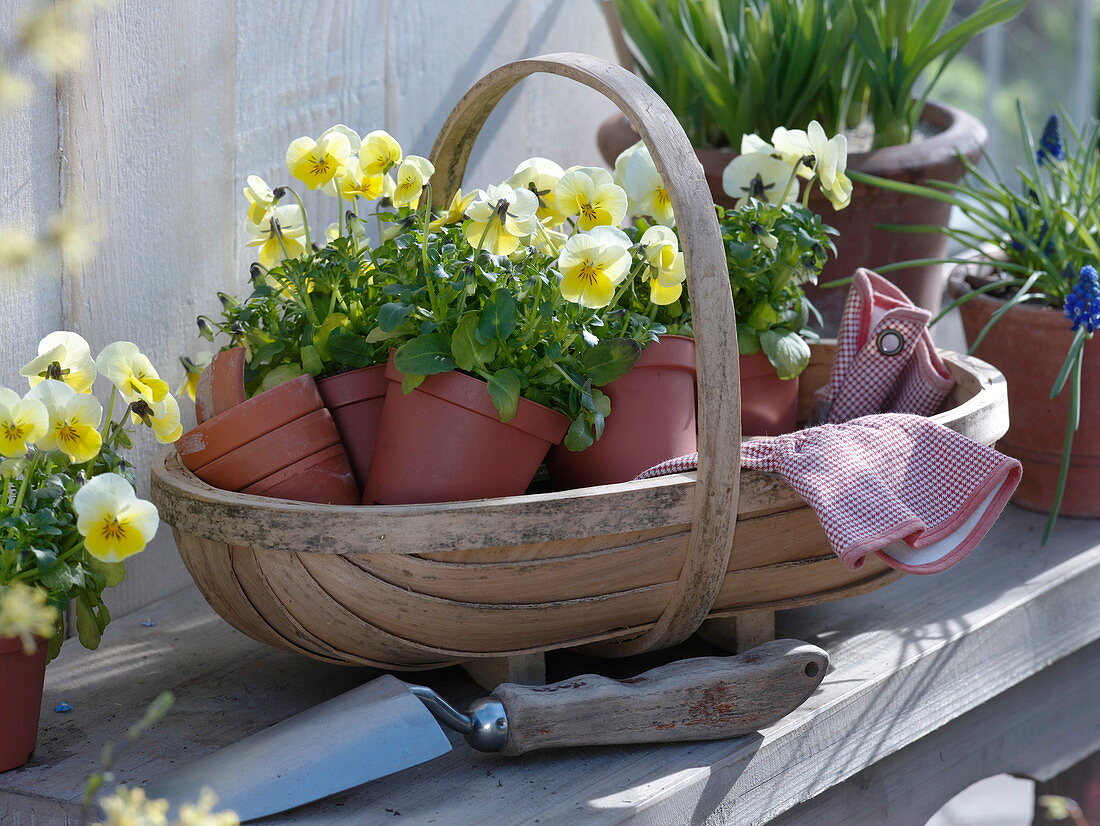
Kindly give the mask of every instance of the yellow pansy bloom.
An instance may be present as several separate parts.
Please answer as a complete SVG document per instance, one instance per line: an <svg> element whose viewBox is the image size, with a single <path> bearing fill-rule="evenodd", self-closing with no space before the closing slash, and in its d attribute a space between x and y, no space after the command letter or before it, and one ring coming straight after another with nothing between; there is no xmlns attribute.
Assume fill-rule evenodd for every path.
<svg viewBox="0 0 1100 826"><path fill-rule="evenodd" d="M662 285L669 287L683 282L686 277L683 254L678 247L678 238L673 230L665 226L655 225L646 230L639 241L644 256L652 269L652 277L658 279Z"/></svg>
<svg viewBox="0 0 1100 826"><path fill-rule="evenodd" d="M565 171L556 163L543 157L533 157L518 165L513 175L504 184L511 187L530 190L538 200L537 216L547 227L554 227L564 222L567 216L563 215L556 209L555 194L557 185Z"/></svg>
<svg viewBox="0 0 1100 826"><path fill-rule="evenodd" d="M617 184L623 188L627 194L629 214L635 216L647 216L655 219L663 224L674 225L675 221L670 194L659 173L648 148L640 143L624 152L616 162L615 171Z"/></svg>
<svg viewBox="0 0 1100 826"><path fill-rule="evenodd" d="M615 288L628 275L630 264L630 240L620 229L600 225L589 232L576 234L568 239L558 258L558 268L562 276L559 288L565 299L589 308L600 308L609 305L614 298Z"/></svg>
<svg viewBox="0 0 1100 826"><path fill-rule="evenodd" d="M20 639L25 653L32 654L36 649L36 638L50 638L56 632L58 612L54 607L47 604L47 595L44 589L27 585L19 582L14 582L7 586L0 588L0 639L16 637Z"/></svg>
<svg viewBox="0 0 1100 826"><path fill-rule="evenodd" d="M0 111L10 108L14 108L23 104L32 96L34 90L32 85L24 79L0 68Z"/></svg>
<svg viewBox="0 0 1100 826"><path fill-rule="evenodd" d="M362 198L366 200L375 200L383 194L384 186L384 176L368 176L358 164L340 168L336 175L324 188L325 194L338 195L347 200L353 201L358 198Z"/></svg>
<svg viewBox="0 0 1100 826"><path fill-rule="evenodd" d="M60 450L75 464L87 462L98 454L103 441L98 430L103 414L102 405L92 394L77 394L71 387L56 381L46 381L38 385L29 392L27 398L41 402L47 411L49 418L48 430L36 443L41 450Z"/></svg>
<svg viewBox="0 0 1100 826"><path fill-rule="evenodd" d="M20 374L28 378L31 388L48 378L62 381L79 393L86 393L90 392L97 375L95 362L91 355L88 342L78 334L66 331L56 331L44 337L38 344L38 356L22 368Z"/></svg>
<svg viewBox="0 0 1100 826"><path fill-rule="evenodd" d="M680 298L683 290L683 284L678 282L667 286L661 283L660 279L656 277L650 277L649 282L651 303L661 306L672 304Z"/></svg>
<svg viewBox="0 0 1100 826"><path fill-rule="evenodd" d="M396 172L396 178L392 192L387 194L395 207L407 206L415 209L419 202L423 189L435 171L434 167L428 159L414 155L409 155L401 163Z"/></svg>
<svg viewBox="0 0 1100 826"><path fill-rule="evenodd" d="M25 266L41 251L41 246L37 238L21 229L7 228L0 228L0 269L13 269Z"/></svg>
<svg viewBox="0 0 1100 826"><path fill-rule="evenodd" d="M331 180L341 168L350 164L354 156L354 151L346 135L339 131L329 130L317 140L307 137L300 137L291 143L286 152L286 164L290 173L304 183L310 189L319 189Z"/></svg>
<svg viewBox="0 0 1100 826"><path fill-rule="evenodd" d="M184 377L175 392L179 395L184 396L194 401L196 396L198 382L203 371L212 359L212 354L208 352L202 352L193 359L181 356L180 361L185 371Z"/></svg>
<svg viewBox="0 0 1100 826"><path fill-rule="evenodd" d="M278 205L268 212L258 225L248 221L247 228L252 237L245 245L259 247L258 261L265 267L270 268L286 258L298 258L306 251L305 226L302 209L296 204Z"/></svg>
<svg viewBox="0 0 1100 826"><path fill-rule="evenodd" d="M0 479L11 479L19 477L26 468L26 457L18 457L16 458L7 458L0 461Z"/></svg>
<svg viewBox="0 0 1100 826"><path fill-rule="evenodd" d="M226 810L214 813L213 808L217 801L216 795L209 789L203 789L198 802L194 804L185 804L180 807L179 819L174 826L239 826L239 817L231 810Z"/></svg>
<svg viewBox="0 0 1100 826"><path fill-rule="evenodd" d="M131 414L131 421L136 425L146 424L151 428L157 441L163 444L172 444L183 434L179 405L175 398L170 393L161 401L150 405L142 402L132 405Z"/></svg>
<svg viewBox="0 0 1100 826"><path fill-rule="evenodd" d="M615 184L610 173L602 169L591 167L574 167L564 173L558 183L555 193L555 207L564 216L579 216L578 223L581 229L588 230L598 226L618 226L627 214L627 194L621 187Z"/></svg>
<svg viewBox="0 0 1100 826"><path fill-rule="evenodd" d="M16 392L7 388L0 388L0 456L15 458L25 455L30 446L38 442L47 432L49 419L46 407L38 400L21 398Z"/></svg>
<svg viewBox="0 0 1100 826"><path fill-rule="evenodd" d="M159 378L159 375L147 357L143 355L135 344L123 340L107 345L97 356L96 363L98 371L116 386L128 404L139 399L151 404L162 401L168 394L169 390L167 383Z"/></svg>
<svg viewBox="0 0 1100 826"><path fill-rule="evenodd" d="M799 190L798 180L791 181L793 168L783 161L769 154L755 152L736 156L726 167L722 176L723 191L731 197L737 198L736 207L740 208L746 205L750 198L773 204L779 203L785 191L787 203L797 200Z"/></svg>
<svg viewBox="0 0 1100 826"><path fill-rule="evenodd" d="M244 195L249 203L247 217L250 222L258 224L263 220L269 210L275 206L275 197L272 189L263 179L255 175L249 175L246 180L247 185L243 190Z"/></svg>
<svg viewBox="0 0 1100 826"><path fill-rule="evenodd" d="M429 224L429 230L437 231L444 226L450 225L462 221L466 210L477 195L476 191L463 195L462 190L458 189L453 196L446 210Z"/></svg>
<svg viewBox="0 0 1100 826"><path fill-rule="evenodd" d="M129 482L119 474L105 473L93 478L77 491L73 498L73 505L77 515L77 529L84 538L85 547L95 558L105 562L119 562L143 550L156 534L159 523L158 511L152 503L138 498Z"/></svg>
<svg viewBox="0 0 1100 826"><path fill-rule="evenodd" d="M531 191L498 184L485 190L478 190L475 198L466 209L466 215L469 219L464 228L465 236L474 249L483 249L494 255L509 255L518 247L521 239L531 235L537 230L537 199Z"/></svg>
<svg viewBox="0 0 1100 826"><path fill-rule="evenodd" d="M93 826L168 826L167 814L171 804L165 799L148 799L143 789L139 788L130 789L120 784L112 794L98 800L105 819L100 823L93 824Z"/></svg>
<svg viewBox="0 0 1100 826"><path fill-rule="evenodd" d="M402 150L397 141L388 133L382 130L377 130L369 133L364 137L359 148L359 165L364 174L370 177L382 176L402 162Z"/></svg>
<svg viewBox="0 0 1100 826"><path fill-rule="evenodd" d="M816 177L823 192L836 210L844 209L850 202L852 191L852 183L846 175L847 151L847 138L841 133L829 139L819 121L811 121L807 130L789 130L779 126L773 134L772 140L776 150L788 163L798 164L798 175L808 179Z"/></svg>

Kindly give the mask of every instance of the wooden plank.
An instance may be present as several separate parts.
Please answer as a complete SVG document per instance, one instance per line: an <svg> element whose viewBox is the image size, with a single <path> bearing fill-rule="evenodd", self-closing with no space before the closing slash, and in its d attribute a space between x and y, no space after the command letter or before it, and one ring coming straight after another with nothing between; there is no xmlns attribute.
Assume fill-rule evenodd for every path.
<svg viewBox="0 0 1100 826"><path fill-rule="evenodd" d="M399 810L403 823L502 824L534 822L561 824L706 822L760 824L839 784L1007 692L1058 661L1081 662L1077 653L1100 637L1100 522L1067 519L1041 553L1037 550L1043 517L1010 508L980 549L946 575L908 578L872 595L778 615L778 634L824 645L834 666L819 690L802 708L757 735L708 744L568 750L542 753L511 761L470 751L454 736L455 749L444 757L271 820L272 824L353 824L385 820ZM143 613L117 619L97 653L69 646L48 670L43 733L33 764L0 777L0 811L18 813L20 826L54 826L74 817L82 780L106 739L118 739L141 708L162 688L176 691L177 706L119 767L122 782L141 782L370 678L371 672L337 668L266 648L230 629L213 615L194 592L185 592L151 608L157 627L142 628ZM553 680L593 670L623 678L676 658L704 653L696 645L626 661L599 661L558 652L549 658ZM482 691L453 669L416 675L460 706ZM1092 666L1059 670L1051 703L1086 684ZM67 716L48 711L63 699L76 706ZM1054 775L1067 764L1051 764L1042 770Z"/></svg>
<svg viewBox="0 0 1100 826"><path fill-rule="evenodd" d="M218 308L217 289L233 291L239 280L228 264L234 257L233 238L238 215L234 194L234 103L233 99L235 32L231 6L217 0L171 0L158 4L156 13L144 13L139 3L122 3L96 12L89 35L89 54L96 57L61 91L64 194L91 205L104 233L97 255L80 270L67 273L64 298L66 327L82 332L95 352L116 339L135 341L172 385L180 376L178 356L196 350L195 315ZM112 612L119 615L182 587L189 580L165 528L145 553L130 562L128 581L106 595ZM148 433L142 433L129 459L144 470L159 447ZM139 471L140 493L149 494L147 473Z"/></svg>

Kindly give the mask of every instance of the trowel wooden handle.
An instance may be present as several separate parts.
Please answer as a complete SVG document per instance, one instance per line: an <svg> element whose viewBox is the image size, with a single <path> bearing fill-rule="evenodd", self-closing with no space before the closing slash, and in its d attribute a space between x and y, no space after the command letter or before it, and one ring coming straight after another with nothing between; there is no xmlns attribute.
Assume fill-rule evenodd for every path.
<svg viewBox="0 0 1100 826"><path fill-rule="evenodd" d="M816 646L794 640L775 640L734 657L706 657L670 663L628 680L619 681L599 676L586 675L544 686L499 685L492 694L505 705L508 734L502 753L514 755L537 749L572 746L686 741L722 739L745 734L775 722L802 704L820 684L829 663L828 653Z"/></svg>

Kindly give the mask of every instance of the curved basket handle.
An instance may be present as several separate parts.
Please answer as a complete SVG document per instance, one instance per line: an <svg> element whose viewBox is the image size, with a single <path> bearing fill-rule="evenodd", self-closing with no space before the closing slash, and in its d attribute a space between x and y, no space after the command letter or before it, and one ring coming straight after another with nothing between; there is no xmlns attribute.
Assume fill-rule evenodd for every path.
<svg viewBox="0 0 1100 826"><path fill-rule="evenodd" d="M491 111L511 88L530 74L545 73L567 77L600 92L617 105L646 144L669 191L683 247L696 341L699 422L698 426L699 464L694 492L693 519L685 562L666 607L655 625L639 637L605 646L604 655L625 656L678 643L692 634L706 618L724 580L735 531L739 491L740 435L739 369L734 309L719 225L703 170L685 133L666 103L637 76L604 60L578 53L560 53L512 62L488 73L461 98L442 128L431 154L437 172L432 195L444 205L462 181L472 146Z"/></svg>

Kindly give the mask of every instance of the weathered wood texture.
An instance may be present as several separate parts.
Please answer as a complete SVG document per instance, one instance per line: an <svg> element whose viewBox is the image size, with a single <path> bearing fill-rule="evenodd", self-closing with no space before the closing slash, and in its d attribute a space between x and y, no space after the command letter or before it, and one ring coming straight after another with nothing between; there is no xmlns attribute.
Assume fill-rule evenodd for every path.
<svg viewBox="0 0 1100 826"><path fill-rule="evenodd" d="M389 128L409 153L425 154L451 106L476 78L500 63L558 48L574 48L611 58L613 51L598 8L587 0L515 0L487 3L464 0L276 0L263 4L207 0L119 0L97 14L88 34L91 49L82 75L57 87L46 83L33 106L0 121L0 224L42 229L65 195L85 204L104 230L99 254L76 272L49 261L4 283L0 292L0 328L8 336L0 354L0 385L23 387L18 368L29 359L39 338L54 329L77 329L97 348L120 337L138 343L172 384L182 377L177 358L209 347L195 335L194 316L218 311L215 291L242 292L253 251L244 249L242 185L247 174L260 174L274 184L288 181L283 159L288 141L342 121L362 131ZM594 127L613 110L602 96L565 83L537 83L513 96L493 120L475 156L470 181L484 184L505 178L526 157L543 153L566 164L598 162ZM113 612L123 614L185 585L188 579L165 528L147 553L133 561L128 581L106 595ZM320 229L335 218L335 201L318 195L310 199ZM0 2L0 27L7 36L22 2ZM143 438L137 456L141 467L153 454L152 439Z"/></svg>
<svg viewBox="0 0 1100 826"><path fill-rule="evenodd" d="M939 783L941 804L970 779L1007 770L1050 779L1092 750L1100 736L1100 709L1095 701L1100 613L1100 521L1064 520L1049 545L1039 548L1043 516L1010 508L980 548L947 575L906 578L871 595L779 614L779 634L820 644L830 653L832 667L816 694L787 718L755 735L709 743L548 751L511 759L475 753L453 734L454 749L447 756L271 820L271 824L362 824L398 820L410 824L611 824L763 824L792 809L807 823L894 822L863 815L869 811L903 812L915 782ZM340 668L271 649L231 630L190 590L141 612L116 620L97 653L69 647L49 670L40 745L30 766L0 777L0 825L9 826L75 826L82 785L105 740L119 740L143 707L165 688L177 693L177 706L120 762L120 780L140 783L372 678L374 671ZM551 680L592 672L623 679L675 659L714 652L693 643L643 657L602 661L562 651L549 656ZM415 676L460 705L484 693L455 669ZM793 808L822 794L816 803L830 816L813 819L813 807ZM836 786L848 797L840 809L827 792ZM892 757L927 742L918 759ZM62 699L76 708L65 715L51 711ZM139 622L149 614L159 623L150 629Z"/></svg>

